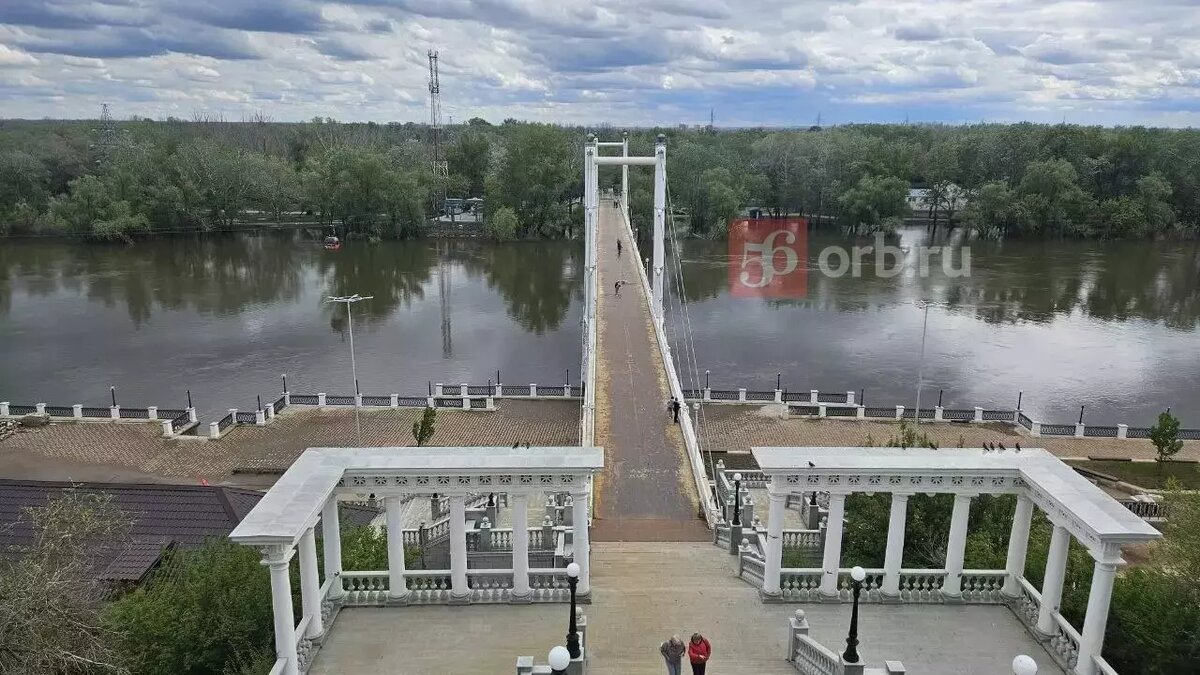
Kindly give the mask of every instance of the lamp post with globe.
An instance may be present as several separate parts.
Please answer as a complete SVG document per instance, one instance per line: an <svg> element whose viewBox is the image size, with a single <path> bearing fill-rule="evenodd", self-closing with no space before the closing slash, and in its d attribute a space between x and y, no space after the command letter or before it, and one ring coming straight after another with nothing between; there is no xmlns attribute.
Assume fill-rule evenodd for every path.
<svg viewBox="0 0 1200 675"><path fill-rule="evenodd" d="M1028 655L1019 655L1012 660L1012 667L1014 675L1036 675L1038 668L1036 661Z"/></svg>
<svg viewBox="0 0 1200 675"><path fill-rule="evenodd" d="M565 675L571 659L568 649L561 646L555 646L549 651L548 658L548 663L551 669L552 675Z"/></svg>
<svg viewBox="0 0 1200 675"><path fill-rule="evenodd" d="M581 567L576 563L572 562L567 566L566 571L570 593L570 615L566 649L571 659L579 658L581 653L576 616L576 591Z"/></svg>
<svg viewBox="0 0 1200 675"><path fill-rule="evenodd" d="M859 566L854 566L851 571L851 577L853 585L853 601L851 621L848 636L846 642L847 646L842 655L844 663L858 663L860 659L857 649L859 643L858 636L858 616L859 600L863 581L865 580L865 570Z"/></svg>

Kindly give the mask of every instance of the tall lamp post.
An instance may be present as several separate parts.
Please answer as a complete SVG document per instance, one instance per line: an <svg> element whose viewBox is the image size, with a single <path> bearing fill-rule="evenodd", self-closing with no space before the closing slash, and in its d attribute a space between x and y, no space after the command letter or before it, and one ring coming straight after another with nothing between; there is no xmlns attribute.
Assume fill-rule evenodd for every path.
<svg viewBox="0 0 1200 675"><path fill-rule="evenodd" d="M551 669L552 675L565 675L571 661L571 657L567 649L561 646L555 646L549 651L548 658L548 663Z"/></svg>
<svg viewBox="0 0 1200 675"><path fill-rule="evenodd" d="M741 521L740 512L741 508L740 493L740 487L742 476L740 472L734 474L733 477L735 484L735 498L734 513L732 519L732 525L737 526L741 526Z"/></svg>
<svg viewBox="0 0 1200 675"><path fill-rule="evenodd" d="M347 313L350 349L355 402L355 416L356 444L361 445L361 429L358 393L359 394L354 345L351 304L371 299L374 296L362 296L357 294L349 296L330 296L326 302L331 303L345 303Z"/></svg>
<svg viewBox="0 0 1200 675"><path fill-rule="evenodd" d="M576 614L576 591L581 567L576 563L572 562L567 566L566 570L570 592L570 614L566 649L571 659L579 658L581 653Z"/></svg>
<svg viewBox="0 0 1200 675"><path fill-rule="evenodd" d="M854 566L851 571L851 576L853 584L853 599L852 614L849 632L846 642L847 646L842 655L843 661L847 663L858 663L860 659L857 649L859 643L858 636L858 614L859 600L863 582L865 578L865 570L859 566Z"/></svg>
<svg viewBox="0 0 1200 675"><path fill-rule="evenodd" d="M921 391L923 383L923 366L925 351L927 329L930 301L924 301L917 304L924 307L924 315L918 375L916 398L916 407L914 415L914 425L919 425L921 401Z"/></svg>

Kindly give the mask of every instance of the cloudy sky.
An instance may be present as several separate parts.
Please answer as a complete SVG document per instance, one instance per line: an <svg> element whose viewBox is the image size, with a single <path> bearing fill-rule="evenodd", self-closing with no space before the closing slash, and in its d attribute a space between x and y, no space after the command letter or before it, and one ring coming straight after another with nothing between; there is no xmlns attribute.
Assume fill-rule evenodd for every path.
<svg viewBox="0 0 1200 675"><path fill-rule="evenodd" d="M1200 126L1200 0L765 0L168 0L0 0L0 117L95 117L102 101L110 103L115 116L191 117L198 111L237 120L260 110L278 121L326 116L344 120L428 121L427 49L440 50L444 117L460 121L473 116L616 125L706 123L712 108L718 125L800 125L862 121L1068 121L1077 123Z"/></svg>

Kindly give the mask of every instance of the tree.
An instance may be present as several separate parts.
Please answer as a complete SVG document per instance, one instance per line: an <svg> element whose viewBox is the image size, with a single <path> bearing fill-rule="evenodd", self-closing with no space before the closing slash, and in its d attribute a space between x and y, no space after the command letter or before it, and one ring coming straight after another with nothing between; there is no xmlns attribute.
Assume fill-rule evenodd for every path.
<svg viewBox="0 0 1200 675"><path fill-rule="evenodd" d="M496 241L506 241L514 239L519 228L519 223L516 213L512 208L505 206L495 211L485 222L484 231L490 238Z"/></svg>
<svg viewBox="0 0 1200 675"><path fill-rule="evenodd" d="M127 541L129 523L107 496L68 490L42 507L28 509L20 519L6 529L31 531L32 543L0 552L0 673L79 673L124 672L115 649L116 632L101 619L108 587L97 579L97 553L119 551Z"/></svg>
<svg viewBox="0 0 1200 675"><path fill-rule="evenodd" d="M1001 238L1018 227L1022 219L1022 211L1017 194L1004 181L995 181L983 185L969 202L966 208L966 221L974 229L984 235L990 235L994 238Z"/></svg>
<svg viewBox="0 0 1200 675"><path fill-rule="evenodd" d="M908 187L905 181L895 177L865 176L859 180L855 186L845 191L839 199L844 219L849 225L868 232L876 230L885 219L905 216L909 211L906 199Z"/></svg>
<svg viewBox="0 0 1200 675"><path fill-rule="evenodd" d="M1167 410L1159 415L1157 423L1149 429L1149 437L1156 449L1158 463L1170 461L1172 457L1182 449L1183 441L1178 436L1180 421Z"/></svg>
<svg viewBox="0 0 1200 675"><path fill-rule="evenodd" d="M449 172L453 175L461 176L465 181L466 196L473 197L483 196L485 188L485 182L491 159L491 144L485 132L469 130L460 135L456 142L448 148L447 156ZM467 123L472 127L472 122Z"/></svg>
<svg viewBox="0 0 1200 675"><path fill-rule="evenodd" d="M435 432L436 416L436 410L432 407L425 407L420 420L414 421L412 429L412 433L418 447L423 446L429 441Z"/></svg>

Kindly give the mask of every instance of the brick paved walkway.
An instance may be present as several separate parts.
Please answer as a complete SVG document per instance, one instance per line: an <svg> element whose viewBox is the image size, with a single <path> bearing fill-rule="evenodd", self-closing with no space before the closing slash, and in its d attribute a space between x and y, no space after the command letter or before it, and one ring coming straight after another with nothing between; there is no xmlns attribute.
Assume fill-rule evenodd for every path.
<svg viewBox="0 0 1200 675"><path fill-rule="evenodd" d="M636 255L623 225L619 211L604 200L599 210L598 256L599 260L597 404L596 444L605 449L605 465L597 483L593 538L598 541L669 541L706 540L712 536L697 517L697 500L680 431L670 420L666 405L670 397L664 368L653 332L648 302L638 278ZM619 259L615 250L618 237L623 241L624 253ZM619 280L626 282L617 297L613 285Z"/></svg>
<svg viewBox="0 0 1200 675"><path fill-rule="evenodd" d="M267 427L238 426L218 440L162 439L157 424L58 423L0 440L0 477L51 480L167 482L225 482L261 485L264 481L237 472L282 473L307 447L356 445L353 408L318 409L297 407L286 411ZM578 401L500 401L495 412L439 409L436 430L431 443L449 446L511 445L518 442L536 445L574 445L578 443L579 405ZM411 426L422 412L418 409L362 410L362 446L413 446Z"/></svg>
<svg viewBox="0 0 1200 675"><path fill-rule="evenodd" d="M747 451L754 446L813 446L836 447L865 445L869 437L876 445L883 445L899 431L899 423L888 421L862 421L796 418L780 420L778 406L709 405L704 407L703 437L707 439L707 448L713 451ZM1018 441L1025 447L1042 447L1060 457L1153 459L1156 455L1153 445L1147 440L1126 440L1091 438L1032 438L1023 428L1003 423L969 424L949 423L921 424L918 431L928 434L940 447L957 447L960 441L966 447L977 447L984 442L999 442L1011 448ZM1186 441L1178 459L1200 459L1200 441Z"/></svg>

